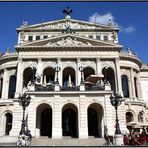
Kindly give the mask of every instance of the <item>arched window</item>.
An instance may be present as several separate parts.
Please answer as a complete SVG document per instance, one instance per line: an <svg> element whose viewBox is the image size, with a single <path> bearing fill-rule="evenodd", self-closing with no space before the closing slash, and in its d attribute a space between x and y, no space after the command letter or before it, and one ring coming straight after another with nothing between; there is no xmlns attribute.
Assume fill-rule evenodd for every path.
<svg viewBox="0 0 148 148"><path fill-rule="evenodd" d="M128 123L135 120L134 119L133 113L129 112L126 112L126 123Z"/></svg>
<svg viewBox="0 0 148 148"><path fill-rule="evenodd" d="M17 76L13 75L10 77L9 84L9 89L8 98L14 98L16 87L16 77Z"/></svg>
<svg viewBox="0 0 148 148"><path fill-rule="evenodd" d="M137 85L137 79L138 78L134 77L134 81L135 91L135 96L138 98Z"/></svg>
<svg viewBox="0 0 148 148"><path fill-rule="evenodd" d="M11 113L6 113L5 116L6 120L5 129L5 135L9 135L9 133L12 128L12 119L13 121L12 117L13 118Z"/></svg>
<svg viewBox="0 0 148 148"><path fill-rule="evenodd" d="M2 93L3 83L3 78L0 78L0 99L2 97Z"/></svg>
<svg viewBox="0 0 148 148"><path fill-rule="evenodd" d="M140 112L139 110L138 117L138 122L143 122L144 118L144 111L142 109Z"/></svg>
<svg viewBox="0 0 148 148"><path fill-rule="evenodd" d="M129 94L128 81L128 77L126 75L122 75L121 77L122 81L122 86L123 96L127 98L129 98Z"/></svg>

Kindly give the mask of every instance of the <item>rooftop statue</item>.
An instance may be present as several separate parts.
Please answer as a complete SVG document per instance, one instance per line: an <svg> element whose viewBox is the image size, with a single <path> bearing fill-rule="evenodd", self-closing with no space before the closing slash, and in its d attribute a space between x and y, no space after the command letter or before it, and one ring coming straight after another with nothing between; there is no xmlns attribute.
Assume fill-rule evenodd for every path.
<svg viewBox="0 0 148 148"><path fill-rule="evenodd" d="M71 13L73 12L71 8L70 10L70 7L67 7L67 8L63 10L63 14L64 12L66 14L65 18L71 18Z"/></svg>

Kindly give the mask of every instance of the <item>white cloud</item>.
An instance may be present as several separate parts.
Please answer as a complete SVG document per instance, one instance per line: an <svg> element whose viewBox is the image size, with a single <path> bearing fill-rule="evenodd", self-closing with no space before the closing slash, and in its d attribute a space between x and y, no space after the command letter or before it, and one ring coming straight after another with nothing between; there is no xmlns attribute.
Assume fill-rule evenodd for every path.
<svg viewBox="0 0 148 148"><path fill-rule="evenodd" d="M115 18L112 14L111 12L105 13L107 14L101 14L103 15L96 13L98 12L95 13L91 16L89 17L89 21L95 23L95 22L98 23L102 24L107 25L109 24L109 20L111 20L112 24L118 26L120 29L122 33L130 34L131 33L135 32L136 30L133 26L123 27L123 26L118 24L115 20Z"/></svg>
<svg viewBox="0 0 148 148"><path fill-rule="evenodd" d="M130 27L123 28L123 32L127 33L128 34L135 32L137 30L132 26L128 26Z"/></svg>
<svg viewBox="0 0 148 148"><path fill-rule="evenodd" d="M92 22L94 22L107 25L109 22L110 19L114 25L115 23L117 26L117 22L116 24L115 19L113 15L109 12L107 14L99 15L101 14L95 13L91 16L89 17L89 21Z"/></svg>

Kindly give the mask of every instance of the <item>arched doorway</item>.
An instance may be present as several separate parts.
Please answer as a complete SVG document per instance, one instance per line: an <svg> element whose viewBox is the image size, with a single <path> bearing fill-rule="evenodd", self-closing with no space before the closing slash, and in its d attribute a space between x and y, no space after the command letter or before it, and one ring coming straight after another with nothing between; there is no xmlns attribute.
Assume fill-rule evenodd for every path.
<svg viewBox="0 0 148 148"><path fill-rule="evenodd" d="M111 90L113 90L115 94L116 90L115 79L115 75L114 70L110 67L106 68L105 66L102 70L102 74L104 75L104 81L109 81L109 82L111 86Z"/></svg>
<svg viewBox="0 0 148 148"><path fill-rule="evenodd" d="M102 122L103 114L103 110L102 106L96 103L91 104L88 108L87 112L88 118L88 136L101 137L102 137L102 131L103 133L102 126L103 128Z"/></svg>
<svg viewBox="0 0 148 148"><path fill-rule="evenodd" d="M50 105L44 103L40 105L37 107L37 113L36 117L37 115L36 122L36 126L39 130L40 128L40 136L48 136L50 139L52 136L52 107L51 109Z"/></svg>
<svg viewBox="0 0 148 148"><path fill-rule="evenodd" d="M10 113L6 113L5 116L6 120L5 129L5 135L9 135L9 133L12 128L12 114Z"/></svg>
<svg viewBox="0 0 148 148"><path fill-rule="evenodd" d="M64 106L62 110L62 124L63 136L70 136L74 138L75 136L75 138L78 137L78 114L77 107L74 105L72 104L68 104Z"/></svg>
<svg viewBox="0 0 148 148"><path fill-rule="evenodd" d="M70 87L75 86L76 82L75 74L75 70L74 69L70 67L66 67L63 71L63 86L66 87Z"/></svg>
<svg viewBox="0 0 148 148"><path fill-rule="evenodd" d="M86 69L85 67L83 73L84 71L84 80L89 76L93 74L94 75L95 74L95 70L94 69L90 67L86 67Z"/></svg>
<svg viewBox="0 0 148 148"><path fill-rule="evenodd" d="M23 87L27 87L28 83L33 81L33 72L31 68L32 67L28 67L24 70L23 75Z"/></svg>
<svg viewBox="0 0 148 148"><path fill-rule="evenodd" d="M43 72L43 77L44 75L43 81L46 85L46 83L50 84L54 84L55 80L55 70L53 68L49 67L48 67L44 69Z"/></svg>

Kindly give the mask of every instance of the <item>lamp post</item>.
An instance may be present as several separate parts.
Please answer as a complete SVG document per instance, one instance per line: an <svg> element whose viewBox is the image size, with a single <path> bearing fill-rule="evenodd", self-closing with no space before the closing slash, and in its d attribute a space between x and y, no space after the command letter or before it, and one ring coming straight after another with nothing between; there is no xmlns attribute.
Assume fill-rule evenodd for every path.
<svg viewBox="0 0 148 148"><path fill-rule="evenodd" d="M57 74L56 79L56 84L59 84L58 74L59 70L60 72L61 66L58 64L55 65L55 70Z"/></svg>
<svg viewBox="0 0 148 148"><path fill-rule="evenodd" d="M110 100L113 107L114 106L115 107L116 115L116 127L115 134L121 134L119 123L118 114L117 109L118 111L118 106L122 104L120 103L124 100L122 100L122 96L117 94L112 95L110 96Z"/></svg>
<svg viewBox="0 0 148 148"><path fill-rule="evenodd" d="M83 75L84 65L82 63L79 65L79 69L81 73L81 79L80 84L84 83L83 82Z"/></svg>
<svg viewBox="0 0 148 148"><path fill-rule="evenodd" d="M20 134L25 134L25 125L26 127L25 123L26 125L25 116L25 111L26 107L30 104L30 101L31 97L25 93L23 95L18 97L19 104L22 106L23 110L23 116L22 121Z"/></svg>
<svg viewBox="0 0 148 148"><path fill-rule="evenodd" d="M123 136L122 136L119 124L118 113L118 106L120 106L123 100L121 95L120 95L116 93L115 94L110 96L110 101L113 107L114 106L115 107L116 115L116 121L115 119L116 123L116 125L115 129L116 127L115 132L115 144L118 145L122 145L123 143Z"/></svg>

